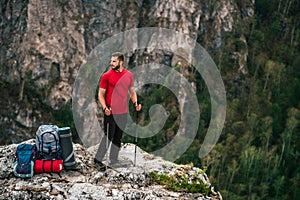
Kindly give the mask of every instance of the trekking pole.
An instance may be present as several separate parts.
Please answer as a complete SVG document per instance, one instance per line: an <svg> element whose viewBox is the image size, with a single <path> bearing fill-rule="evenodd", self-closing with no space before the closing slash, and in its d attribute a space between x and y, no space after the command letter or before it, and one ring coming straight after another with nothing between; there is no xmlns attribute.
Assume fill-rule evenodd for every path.
<svg viewBox="0 0 300 200"><path fill-rule="evenodd" d="M109 135L108 137L109 131L109 121L107 121L107 127L106 142L106 162L107 162L105 166L107 171L107 167L109 163L108 162L108 151L109 153L108 148L108 139Z"/></svg>
<svg viewBox="0 0 300 200"><path fill-rule="evenodd" d="M134 160L134 168L136 165L136 161L137 147L137 133L138 119L138 111L136 111L136 121L135 136L135 145Z"/></svg>

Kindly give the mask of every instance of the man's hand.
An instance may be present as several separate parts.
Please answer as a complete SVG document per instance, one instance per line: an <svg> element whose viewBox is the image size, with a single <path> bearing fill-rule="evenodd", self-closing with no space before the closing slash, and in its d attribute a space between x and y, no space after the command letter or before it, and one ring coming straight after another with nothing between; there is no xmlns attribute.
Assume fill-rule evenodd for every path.
<svg viewBox="0 0 300 200"><path fill-rule="evenodd" d="M108 116L111 114L111 108L105 108L104 110L104 114Z"/></svg>
<svg viewBox="0 0 300 200"><path fill-rule="evenodd" d="M136 111L140 111L142 107L141 104L139 104L135 106Z"/></svg>

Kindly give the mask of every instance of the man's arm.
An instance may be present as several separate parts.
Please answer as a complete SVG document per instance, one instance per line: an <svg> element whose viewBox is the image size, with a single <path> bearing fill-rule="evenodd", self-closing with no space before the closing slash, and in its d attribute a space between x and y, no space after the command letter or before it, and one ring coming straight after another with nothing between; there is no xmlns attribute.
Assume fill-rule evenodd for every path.
<svg viewBox="0 0 300 200"><path fill-rule="evenodd" d="M135 107L137 111L140 111L141 109L141 104L138 104L137 97L137 95L134 89L134 87L130 87L129 91L130 89L130 98Z"/></svg>
<svg viewBox="0 0 300 200"><path fill-rule="evenodd" d="M130 87L130 98L132 102L133 103L137 103L137 95L134 89L134 87Z"/></svg>
<svg viewBox="0 0 300 200"><path fill-rule="evenodd" d="M102 110L103 108L105 114L108 115L110 114L110 108L108 108L106 104L105 97L106 89L100 88L98 94L98 99L102 107Z"/></svg>

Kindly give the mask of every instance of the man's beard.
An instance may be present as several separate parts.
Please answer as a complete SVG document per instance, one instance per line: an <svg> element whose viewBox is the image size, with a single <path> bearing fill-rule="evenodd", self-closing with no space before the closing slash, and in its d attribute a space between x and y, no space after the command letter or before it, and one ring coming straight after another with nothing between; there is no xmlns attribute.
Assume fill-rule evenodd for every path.
<svg viewBox="0 0 300 200"><path fill-rule="evenodd" d="M117 67L112 68L112 70L118 71L120 67L120 65L115 66Z"/></svg>

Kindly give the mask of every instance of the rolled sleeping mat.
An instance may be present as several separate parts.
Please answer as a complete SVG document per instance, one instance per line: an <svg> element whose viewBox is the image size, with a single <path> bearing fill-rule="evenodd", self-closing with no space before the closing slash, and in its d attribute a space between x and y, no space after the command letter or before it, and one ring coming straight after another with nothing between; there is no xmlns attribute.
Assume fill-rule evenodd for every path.
<svg viewBox="0 0 300 200"><path fill-rule="evenodd" d="M68 170L69 169L75 169L76 167L72 140L72 136L71 132L70 127L61 127L63 128L59 128L59 132L60 142L62 150L62 160L63 158L64 169Z"/></svg>
<svg viewBox="0 0 300 200"><path fill-rule="evenodd" d="M34 167L34 172L35 174L46 173L50 173L54 172L55 173L59 173L64 169L63 162L62 160L35 160Z"/></svg>

